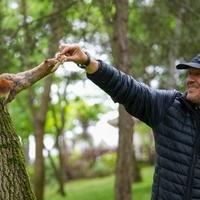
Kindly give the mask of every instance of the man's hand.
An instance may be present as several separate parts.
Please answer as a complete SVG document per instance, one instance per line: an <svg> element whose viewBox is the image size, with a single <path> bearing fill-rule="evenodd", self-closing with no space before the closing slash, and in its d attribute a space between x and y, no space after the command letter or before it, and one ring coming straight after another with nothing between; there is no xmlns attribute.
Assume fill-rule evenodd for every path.
<svg viewBox="0 0 200 200"><path fill-rule="evenodd" d="M78 44L61 44L59 47L59 53L56 54L56 59L60 61L61 62L71 61L77 63L75 64L79 64L83 65L87 62L88 58L88 55L84 52L86 51L82 50ZM89 63L85 68L85 69L88 74L91 74L97 71L99 67L98 62L98 61L92 58L91 58Z"/></svg>
<svg viewBox="0 0 200 200"><path fill-rule="evenodd" d="M61 61L62 62L68 61L72 61L76 63L77 64L84 64L87 60L87 56L83 50L82 50L78 44L62 44L59 46L59 50L60 52L56 55L57 59Z"/></svg>

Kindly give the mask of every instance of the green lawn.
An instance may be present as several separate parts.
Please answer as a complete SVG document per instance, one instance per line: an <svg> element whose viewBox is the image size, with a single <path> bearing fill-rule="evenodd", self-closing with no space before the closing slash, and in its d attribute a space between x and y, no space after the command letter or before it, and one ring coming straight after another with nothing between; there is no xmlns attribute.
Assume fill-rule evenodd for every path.
<svg viewBox="0 0 200 200"><path fill-rule="evenodd" d="M99 200L110 200L114 199L113 186L114 188L114 176L110 176L108 177L91 179L75 181L68 183L65 188L66 188L67 196L64 198L60 196L56 193L57 187L57 185L53 186L47 186L46 191L45 200ZM132 195L134 200L150 200L150 196L152 179L153 168L151 167L147 167L143 169L142 170L143 182L135 184L132 186L133 191Z"/></svg>

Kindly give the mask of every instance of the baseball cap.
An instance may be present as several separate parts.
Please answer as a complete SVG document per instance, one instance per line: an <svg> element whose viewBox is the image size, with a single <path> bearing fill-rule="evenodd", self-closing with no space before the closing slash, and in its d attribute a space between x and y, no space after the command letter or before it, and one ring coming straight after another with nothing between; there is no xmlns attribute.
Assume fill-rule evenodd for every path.
<svg viewBox="0 0 200 200"><path fill-rule="evenodd" d="M196 68L200 69L200 54L199 54L193 58L192 59L190 62L182 63L179 64L175 67L178 69L185 69L192 68Z"/></svg>

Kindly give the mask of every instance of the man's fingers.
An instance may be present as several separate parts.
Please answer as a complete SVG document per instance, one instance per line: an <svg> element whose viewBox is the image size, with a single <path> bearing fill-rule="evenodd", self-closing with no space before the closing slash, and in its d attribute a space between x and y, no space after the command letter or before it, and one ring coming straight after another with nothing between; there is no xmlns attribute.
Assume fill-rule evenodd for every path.
<svg viewBox="0 0 200 200"><path fill-rule="evenodd" d="M59 46L59 50L61 53L66 46L67 48L67 45L65 44L60 44Z"/></svg>
<svg viewBox="0 0 200 200"><path fill-rule="evenodd" d="M65 56L64 60L67 61L72 61L76 63L77 62L77 58L74 54L74 56Z"/></svg>
<svg viewBox="0 0 200 200"><path fill-rule="evenodd" d="M59 60L61 62L71 61L76 62L77 60L77 56L75 55L71 55L67 54L67 55L61 53L57 53L55 56L57 60Z"/></svg>
<svg viewBox="0 0 200 200"><path fill-rule="evenodd" d="M60 45L59 46L59 50L61 53L66 55L67 54L71 55L72 54L80 48L77 44L69 44L71 45L66 44L62 44Z"/></svg>
<svg viewBox="0 0 200 200"><path fill-rule="evenodd" d="M78 63L82 63L82 60L84 56L84 54L81 50L80 46L76 44L60 44L59 47L59 51L60 51L56 56L57 59L62 62L71 61L72 61L78 64Z"/></svg>
<svg viewBox="0 0 200 200"><path fill-rule="evenodd" d="M58 49L60 49L60 53L63 54L69 54L70 50L69 47L64 47L64 46L60 48Z"/></svg>

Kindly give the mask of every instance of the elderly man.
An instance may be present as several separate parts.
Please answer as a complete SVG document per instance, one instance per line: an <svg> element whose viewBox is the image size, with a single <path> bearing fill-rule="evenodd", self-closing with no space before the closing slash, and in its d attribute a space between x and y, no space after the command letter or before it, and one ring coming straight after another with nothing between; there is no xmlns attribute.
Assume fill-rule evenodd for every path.
<svg viewBox="0 0 200 200"><path fill-rule="evenodd" d="M153 89L143 84L138 82L132 77L122 72L100 60L93 59L76 44L70 45L64 44L60 46L60 53L57 58L63 61L73 61L86 70L88 78L110 95L114 101L124 105L124 106L129 113L147 124L153 129L155 140L155 146L157 155L152 192L152 200L200 200L200 55L194 58L190 62L177 65L177 69L187 69L188 73L186 83L187 91L183 94L175 90L163 90Z"/></svg>

